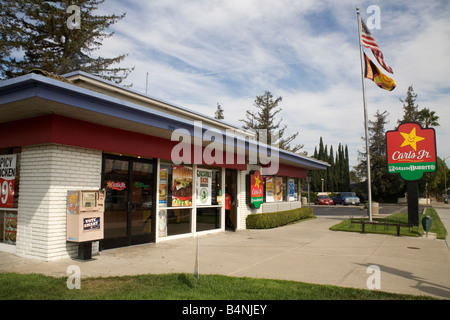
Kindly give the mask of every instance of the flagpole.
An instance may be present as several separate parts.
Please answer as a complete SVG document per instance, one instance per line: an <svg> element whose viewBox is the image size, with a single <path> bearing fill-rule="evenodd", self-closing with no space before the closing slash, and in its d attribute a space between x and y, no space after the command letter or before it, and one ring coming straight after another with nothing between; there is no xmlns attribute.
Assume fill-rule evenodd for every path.
<svg viewBox="0 0 450 320"><path fill-rule="evenodd" d="M361 41L361 18L359 12L359 7L356 8L357 13L359 40L360 53L361 67L362 85L363 95L364 115L365 135L366 154L367 162L367 177L368 199L368 209L369 221L372 221L372 202L371 187L370 156L369 139L368 126L367 103L366 93L365 78L365 60L363 52L363 47Z"/></svg>

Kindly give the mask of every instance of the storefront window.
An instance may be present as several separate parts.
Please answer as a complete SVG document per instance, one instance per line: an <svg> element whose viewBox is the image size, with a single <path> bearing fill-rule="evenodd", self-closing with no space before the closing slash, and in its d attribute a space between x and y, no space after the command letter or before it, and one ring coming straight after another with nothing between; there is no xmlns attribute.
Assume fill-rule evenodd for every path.
<svg viewBox="0 0 450 320"><path fill-rule="evenodd" d="M271 176L266 176L265 179L265 202L270 203L274 202L275 200L275 177Z"/></svg>
<svg viewBox="0 0 450 320"><path fill-rule="evenodd" d="M294 178L288 178L288 200L291 201L298 201L299 188L298 183L298 179Z"/></svg>
<svg viewBox="0 0 450 320"><path fill-rule="evenodd" d="M158 236L162 237L191 232L191 228L192 212L191 208L185 208L192 206L193 178L193 171L192 167L175 165L170 163L160 162L159 189Z"/></svg>
<svg viewBox="0 0 450 320"><path fill-rule="evenodd" d="M16 245L18 214L18 205L20 178L20 158L21 148L4 148L0 150L0 243Z"/></svg>
<svg viewBox="0 0 450 320"><path fill-rule="evenodd" d="M203 166L199 166L196 171L196 207L197 205L196 214L196 231L202 231L221 228L221 207L222 201L221 174L222 170L220 168L216 168Z"/></svg>

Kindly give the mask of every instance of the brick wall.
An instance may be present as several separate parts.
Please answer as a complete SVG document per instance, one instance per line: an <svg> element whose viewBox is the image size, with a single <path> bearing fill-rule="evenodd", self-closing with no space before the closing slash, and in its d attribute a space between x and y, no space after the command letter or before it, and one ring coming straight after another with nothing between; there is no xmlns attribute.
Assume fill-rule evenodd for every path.
<svg viewBox="0 0 450 320"><path fill-rule="evenodd" d="M21 157L20 184L18 219L18 229L16 247L16 254L22 256L48 261L71 257L75 257L77 253L77 245L66 242L66 200L67 190L76 189L100 189L101 178L102 151L52 144L36 146L23 147Z"/></svg>

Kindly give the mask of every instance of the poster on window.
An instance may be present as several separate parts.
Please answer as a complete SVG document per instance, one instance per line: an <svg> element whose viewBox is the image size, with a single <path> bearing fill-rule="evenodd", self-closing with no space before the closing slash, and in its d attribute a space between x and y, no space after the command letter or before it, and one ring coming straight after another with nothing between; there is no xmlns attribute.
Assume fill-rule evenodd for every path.
<svg viewBox="0 0 450 320"><path fill-rule="evenodd" d="M167 211L165 210L159 210L158 217L158 236L161 237L166 237L167 235Z"/></svg>
<svg viewBox="0 0 450 320"><path fill-rule="evenodd" d="M294 183L294 179L290 179L288 180L288 184L289 192L288 190L289 197L289 201L295 201L295 192Z"/></svg>
<svg viewBox="0 0 450 320"><path fill-rule="evenodd" d="M281 177L277 177L276 180L276 195L277 201L283 201L283 178Z"/></svg>
<svg viewBox="0 0 450 320"><path fill-rule="evenodd" d="M274 202L275 200L274 193L275 195L275 186L274 177L266 177L266 202Z"/></svg>
<svg viewBox="0 0 450 320"><path fill-rule="evenodd" d="M162 168L160 169L159 192L159 204L162 208L167 206L167 196L168 176L168 169L166 168Z"/></svg>
<svg viewBox="0 0 450 320"><path fill-rule="evenodd" d="M17 154L10 154L8 155L0 155L0 207L5 208L13 208L14 200L14 189L16 173L16 168Z"/></svg>
<svg viewBox="0 0 450 320"><path fill-rule="evenodd" d="M173 166L172 189L172 207L181 207L192 206L192 191L193 173L191 167L179 166Z"/></svg>
<svg viewBox="0 0 450 320"><path fill-rule="evenodd" d="M197 197L197 205L211 205L212 188L212 170L198 169L197 172L197 183L196 187Z"/></svg>

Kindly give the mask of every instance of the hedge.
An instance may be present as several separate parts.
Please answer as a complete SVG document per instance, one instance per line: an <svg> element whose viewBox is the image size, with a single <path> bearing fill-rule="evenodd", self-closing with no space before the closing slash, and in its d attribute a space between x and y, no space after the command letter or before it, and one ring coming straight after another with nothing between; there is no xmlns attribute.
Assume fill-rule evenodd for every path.
<svg viewBox="0 0 450 320"><path fill-rule="evenodd" d="M274 228L305 219L311 218L315 218L312 207L304 207L296 209L278 212L256 214L252 214L248 215L246 221L246 225L247 229L265 229Z"/></svg>

